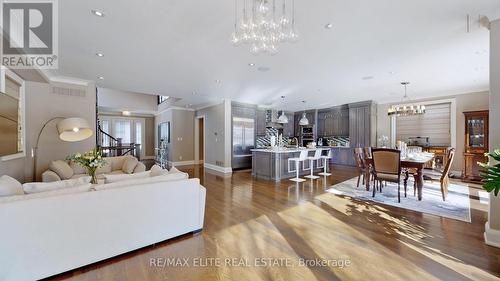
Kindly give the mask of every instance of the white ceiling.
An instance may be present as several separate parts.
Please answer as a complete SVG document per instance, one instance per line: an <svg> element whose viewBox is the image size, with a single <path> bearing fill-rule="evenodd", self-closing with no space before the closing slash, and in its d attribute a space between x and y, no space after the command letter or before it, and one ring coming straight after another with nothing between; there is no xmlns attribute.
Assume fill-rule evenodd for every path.
<svg viewBox="0 0 500 281"><path fill-rule="evenodd" d="M308 107L316 108L371 99L380 102L399 101L403 91L399 81L410 80L409 93L412 99L487 90L489 86L489 31L474 24L470 33L466 33L466 15L470 14L475 20L480 14L495 19L500 17L500 0L349 0L296 0L296 21L301 37L298 43L280 45L276 56L250 54L247 46L233 47L229 41L234 19L234 1L153 0L131 1L64 0L59 2L60 50L59 75L96 80L99 86L135 92L173 96L183 98L178 106L207 104L225 98L262 105L280 104L280 96L286 95L286 108L290 110L302 110L301 100L307 100ZM102 10L106 15L103 19L90 14L92 9ZM269 67L270 71L262 72L256 69L262 66ZM325 23L333 23L333 29L324 29ZM95 56L96 51L104 53L102 58ZM97 80L98 76L104 76L105 80ZM362 80L368 76L374 76L369 80ZM247 63L256 63L254 68Z"/></svg>

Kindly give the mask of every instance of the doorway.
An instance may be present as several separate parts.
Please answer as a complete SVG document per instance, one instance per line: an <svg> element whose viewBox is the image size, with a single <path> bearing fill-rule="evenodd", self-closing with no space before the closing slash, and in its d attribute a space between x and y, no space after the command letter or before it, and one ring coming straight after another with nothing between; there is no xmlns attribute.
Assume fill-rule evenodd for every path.
<svg viewBox="0 0 500 281"><path fill-rule="evenodd" d="M205 118L204 116L200 116L195 118L195 164L203 164L205 159Z"/></svg>

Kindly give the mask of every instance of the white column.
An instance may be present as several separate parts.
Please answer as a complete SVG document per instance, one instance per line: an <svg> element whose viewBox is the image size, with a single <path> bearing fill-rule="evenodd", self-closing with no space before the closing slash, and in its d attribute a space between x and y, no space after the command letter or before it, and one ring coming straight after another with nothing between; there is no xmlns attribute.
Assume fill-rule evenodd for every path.
<svg viewBox="0 0 500 281"><path fill-rule="evenodd" d="M232 173L232 117L232 113L231 100L225 98L224 103L224 157L224 163L225 161L224 169L224 173Z"/></svg>
<svg viewBox="0 0 500 281"><path fill-rule="evenodd" d="M490 150L500 148L500 127L498 124L498 120L500 120L500 20L497 20L491 23L490 38L490 107L489 120L490 118L489 136ZM488 221L485 226L485 238L486 244L498 247L500 247L500 194L496 198L492 192L490 198Z"/></svg>

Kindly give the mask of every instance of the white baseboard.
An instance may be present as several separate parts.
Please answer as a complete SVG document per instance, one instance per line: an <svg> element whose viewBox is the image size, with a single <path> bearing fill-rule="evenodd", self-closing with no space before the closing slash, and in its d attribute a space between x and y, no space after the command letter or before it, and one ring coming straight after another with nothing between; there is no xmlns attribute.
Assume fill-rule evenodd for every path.
<svg viewBox="0 0 500 281"><path fill-rule="evenodd" d="M195 161L195 164L199 165L204 164L204 160L197 160L199 161Z"/></svg>
<svg viewBox="0 0 500 281"><path fill-rule="evenodd" d="M485 231L484 233L485 243L488 245L500 248L500 230L491 229L489 225L489 222L486 222L485 225Z"/></svg>
<svg viewBox="0 0 500 281"><path fill-rule="evenodd" d="M171 166L179 166L194 165L195 163L195 161L194 160L190 160L188 161L182 161L176 162L168 161L168 165Z"/></svg>
<svg viewBox="0 0 500 281"><path fill-rule="evenodd" d="M208 169L209 169L225 174L231 174L232 172L232 168L230 167L221 167L207 163L204 163L204 167Z"/></svg>

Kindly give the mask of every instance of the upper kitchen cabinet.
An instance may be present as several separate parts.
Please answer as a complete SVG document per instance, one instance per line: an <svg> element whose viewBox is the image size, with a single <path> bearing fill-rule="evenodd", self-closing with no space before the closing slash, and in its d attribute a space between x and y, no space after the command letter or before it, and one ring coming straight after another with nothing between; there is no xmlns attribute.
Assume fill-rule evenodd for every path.
<svg viewBox="0 0 500 281"><path fill-rule="evenodd" d="M318 113L317 128L319 137L344 136L349 136L349 109L347 105L343 105L332 108L319 110Z"/></svg>
<svg viewBox="0 0 500 281"><path fill-rule="evenodd" d="M371 101L367 102L361 102L357 103L349 104L349 136L351 147L368 147L376 145L376 105Z"/></svg>
<svg viewBox="0 0 500 281"><path fill-rule="evenodd" d="M266 134L266 110L262 109L257 109L256 114L256 135L259 136L265 136Z"/></svg>
<svg viewBox="0 0 500 281"><path fill-rule="evenodd" d="M288 123L283 124L283 136L288 137L294 137L295 135L295 126L294 117L294 113L285 113L288 119Z"/></svg>

